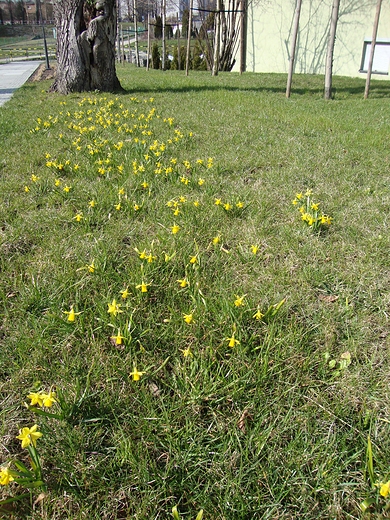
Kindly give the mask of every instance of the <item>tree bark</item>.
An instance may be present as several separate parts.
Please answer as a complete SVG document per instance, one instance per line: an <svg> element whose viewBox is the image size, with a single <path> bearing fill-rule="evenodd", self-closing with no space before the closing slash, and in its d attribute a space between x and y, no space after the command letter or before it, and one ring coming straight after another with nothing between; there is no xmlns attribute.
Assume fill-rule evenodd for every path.
<svg viewBox="0 0 390 520"><path fill-rule="evenodd" d="M221 34L221 0L217 0L215 16L214 35L214 52L212 72L212 76L217 76L219 69L220 40Z"/></svg>
<svg viewBox="0 0 390 520"><path fill-rule="evenodd" d="M289 99L291 91L292 79L294 68L295 57L297 37L299 28L300 13L301 9L302 0L297 0L296 4L296 8L294 18L293 32L292 36L290 58L288 77L286 91L286 97Z"/></svg>
<svg viewBox="0 0 390 520"><path fill-rule="evenodd" d="M333 2L331 20L330 30L328 43L326 60L325 81L325 87L324 96L326 100L331 99L332 91L332 80L333 60L334 48L335 44L337 23L339 14L339 8L340 0L334 0Z"/></svg>
<svg viewBox="0 0 390 520"><path fill-rule="evenodd" d="M371 43L371 47L369 60L366 80L364 96L364 100L368 98L370 86L372 70L374 56L378 29L382 0L378 0L375 17L374 23L373 32Z"/></svg>
<svg viewBox="0 0 390 520"><path fill-rule="evenodd" d="M240 74L246 71L246 63L247 41L247 4L246 0L241 0L240 5L241 9L240 24Z"/></svg>
<svg viewBox="0 0 390 520"><path fill-rule="evenodd" d="M109 92L122 90L116 74L115 65L116 9L115 0L109 0L97 1L94 5L83 0L54 0L54 12L57 30L57 70L56 79L50 90L64 94L94 90Z"/></svg>

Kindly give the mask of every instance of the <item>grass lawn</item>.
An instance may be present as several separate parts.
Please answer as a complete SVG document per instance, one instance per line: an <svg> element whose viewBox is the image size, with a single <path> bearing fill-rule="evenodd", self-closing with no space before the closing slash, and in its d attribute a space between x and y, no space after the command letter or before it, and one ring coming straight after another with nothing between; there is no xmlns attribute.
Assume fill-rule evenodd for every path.
<svg viewBox="0 0 390 520"><path fill-rule="evenodd" d="M295 76L291 100L286 100L284 75L220 74L148 71L124 65L117 70L126 93L118 95L91 93L63 96L47 93L50 82L27 83L0 111L1 156L0 161L0 457L3 500L27 493L26 498L2 506L16 519L169 519L176 505L182 518L194 519L202 508L206 520L297 519L362 519L361 502L369 500L365 518L389 518L386 482L390 480L389 389L390 238L386 227L390 217L390 88L388 82L373 82L370 98L363 102L364 80L334 78L335 100L323 101L323 77ZM28 454L39 458L44 480L29 496L25 486L18 484L17 466L31 481L41 476L37 467L33 478ZM23 449L16 435L36 423L42 436ZM25 444L34 438L24 431Z"/></svg>

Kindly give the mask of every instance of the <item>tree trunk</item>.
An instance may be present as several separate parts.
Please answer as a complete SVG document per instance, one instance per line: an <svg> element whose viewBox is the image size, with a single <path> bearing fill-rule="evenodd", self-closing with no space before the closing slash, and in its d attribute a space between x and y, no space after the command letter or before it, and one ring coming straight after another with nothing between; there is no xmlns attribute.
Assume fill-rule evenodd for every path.
<svg viewBox="0 0 390 520"><path fill-rule="evenodd" d="M221 32L221 0L217 0L215 16L214 35L214 52L212 72L212 76L218 76L219 66L220 42Z"/></svg>
<svg viewBox="0 0 390 520"><path fill-rule="evenodd" d="M109 0L97 1L94 6L82 0L54 0L54 12L57 30L57 70L56 79L50 90L64 94L94 90L109 92L121 90L120 84L116 75L115 62L116 17L115 0Z"/></svg>
<svg viewBox="0 0 390 520"><path fill-rule="evenodd" d="M40 20L41 9L40 0L35 0L36 14L36 23L39 24L40 24L41 18Z"/></svg>
<svg viewBox="0 0 390 520"><path fill-rule="evenodd" d="M292 78L294 70L295 54L296 50L297 34L298 36L300 15L302 0L297 0L295 13L294 18L293 31L291 45L290 59L286 92L286 97L289 98L291 92Z"/></svg>
<svg viewBox="0 0 390 520"><path fill-rule="evenodd" d="M328 43L326 60L325 81L325 89L324 96L326 100L331 99L332 91L332 81L333 59L334 50L336 34L337 23L339 14L339 8L340 0L334 0L333 2L331 20L330 30Z"/></svg>
<svg viewBox="0 0 390 520"><path fill-rule="evenodd" d="M241 5L240 28L240 74L246 71L246 63L247 41L247 4L246 0L241 0L240 7Z"/></svg>
<svg viewBox="0 0 390 520"><path fill-rule="evenodd" d="M367 99L369 94L370 85L372 70L374 56L376 43L377 34L379 22L382 0L378 0L375 17L374 23L373 32L371 43L371 47L368 66L364 95L364 99Z"/></svg>

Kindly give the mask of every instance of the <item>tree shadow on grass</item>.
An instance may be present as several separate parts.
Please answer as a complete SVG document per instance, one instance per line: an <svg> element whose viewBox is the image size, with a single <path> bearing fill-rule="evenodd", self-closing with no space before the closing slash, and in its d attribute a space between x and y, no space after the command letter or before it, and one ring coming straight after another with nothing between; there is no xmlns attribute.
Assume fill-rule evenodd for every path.
<svg viewBox="0 0 390 520"><path fill-rule="evenodd" d="M201 76L197 75L188 77L176 75L172 76L172 83L169 83L169 72L158 71L161 75L154 74L149 77L145 76L143 82L140 76L137 76L136 84L132 86L131 81L122 79L122 86L124 90L116 94L120 96L137 95L153 95L157 93L175 93L179 94L207 92L248 92L278 94L285 96L286 88L286 79L283 75L263 74L243 76L238 76L233 73L228 73L212 78L208 72ZM324 98L324 77L319 75L295 75L291 92L291 98L306 96L312 98ZM350 97L358 99L363 99L365 87L365 80L360 78L337 77L333 79L332 99L341 100ZM373 80L370 88L369 99L390 98L390 82L385 81ZM30 84L24 84L23 89L35 88Z"/></svg>
<svg viewBox="0 0 390 520"><path fill-rule="evenodd" d="M233 92L251 92L280 94L285 95L286 90L285 86L260 85L255 87L224 85L219 84L217 85L204 84L205 85L162 86L160 85L152 85L133 88L129 88L126 84L123 95L146 94L164 93L169 92L182 94L187 93L222 91ZM332 99L344 99L349 96L363 99L365 87L364 85L352 86L336 86L333 88ZM305 96L319 98L324 96L324 87L298 87L291 90L291 97L298 96ZM371 87L369 95L369 99L390 98L390 83L376 85Z"/></svg>

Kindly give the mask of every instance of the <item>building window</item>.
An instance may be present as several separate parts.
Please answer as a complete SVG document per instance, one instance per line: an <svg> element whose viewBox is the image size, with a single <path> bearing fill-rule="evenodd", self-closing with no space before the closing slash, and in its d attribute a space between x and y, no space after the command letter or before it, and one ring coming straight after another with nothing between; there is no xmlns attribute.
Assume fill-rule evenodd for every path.
<svg viewBox="0 0 390 520"><path fill-rule="evenodd" d="M390 66L390 39L378 39L376 42L373 62L372 71L373 74L377 74L388 75ZM362 55L361 66L359 72L366 73L368 68L368 64L370 56L371 50L371 39L366 38L364 42Z"/></svg>

